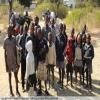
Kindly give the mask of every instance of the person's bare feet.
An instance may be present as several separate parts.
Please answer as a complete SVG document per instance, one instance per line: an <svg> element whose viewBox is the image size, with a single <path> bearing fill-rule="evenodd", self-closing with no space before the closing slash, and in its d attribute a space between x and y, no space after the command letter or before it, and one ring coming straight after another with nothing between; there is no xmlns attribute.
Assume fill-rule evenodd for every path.
<svg viewBox="0 0 100 100"><path fill-rule="evenodd" d="M12 92L10 92L10 96L13 97L14 95L14 93Z"/></svg>
<svg viewBox="0 0 100 100"><path fill-rule="evenodd" d="M19 91L16 91L16 94L18 97L21 96Z"/></svg>

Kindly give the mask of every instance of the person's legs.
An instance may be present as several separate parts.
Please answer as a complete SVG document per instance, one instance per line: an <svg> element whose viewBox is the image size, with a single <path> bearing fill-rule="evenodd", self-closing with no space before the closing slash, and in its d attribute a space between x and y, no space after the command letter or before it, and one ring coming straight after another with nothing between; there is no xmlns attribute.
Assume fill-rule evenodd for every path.
<svg viewBox="0 0 100 100"><path fill-rule="evenodd" d="M44 81L45 87L45 91L47 91L47 81Z"/></svg>
<svg viewBox="0 0 100 100"><path fill-rule="evenodd" d="M37 91L37 86L36 88L37 82L36 73L34 76L34 85L33 83L34 87L34 90Z"/></svg>
<svg viewBox="0 0 100 100"><path fill-rule="evenodd" d="M77 84L77 67L75 65L75 80Z"/></svg>
<svg viewBox="0 0 100 100"><path fill-rule="evenodd" d="M45 91L46 95L50 95L49 94L47 90L47 81L44 81L45 85Z"/></svg>
<svg viewBox="0 0 100 100"><path fill-rule="evenodd" d="M38 79L39 87L39 89L38 94L41 95L42 93L41 84L41 80Z"/></svg>
<svg viewBox="0 0 100 100"><path fill-rule="evenodd" d="M54 86L54 66L50 66L53 68L51 68L52 74L52 78L53 84Z"/></svg>
<svg viewBox="0 0 100 100"><path fill-rule="evenodd" d="M71 83L71 87L73 87L72 81L73 83L72 79L73 81L72 77L73 79L73 71L72 64L70 64L70 69L71 67L70 71Z"/></svg>
<svg viewBox="0 0 100 100"><path fill-rule="evenodd" d="M61 68L59 68L59 82L57 83L61 83Z"/></svg>
<svg viewBox="0 0 100 100"><path fill-rule="evenodd" d="M91 73L89 76L90 84L89 82L90 88L91 90L92 88L92 82Z"/></svg>
<svg viewBox="0 0 100 100"><path fill-rule="evenodd" d="M70 73L71 81L71 87L73 87L72 80L72 72Z"/></svg>
<svg viewBox="0 0 100 100"><path fill-rule="evenodd" d="M17 74L18 77L18 73L19 71L20 65L18 65ZM20 82L18 78L18 84Z"/></svg>
<svg viewBox="0 0 100 100"><path fill-rule="evenodd" d="M81 86L82 82L81 72L79 72L80 76L80 84Z"/></svg>
<svg viewBox="0 0 100 100"><path fill-rule="evenodd" d="M86 70L86 76L87 88L88 86L88 67Z"/></svg>
<svg viewBox="0 0 100 100"><path fill-rule="evenodd" d="M64 68L62 68L62 76L61 74L62 78L61 76L62 80L61 78L62 83L62 87L63 87L63 83L65 72Z"/></svg>
<svg viewBox="0 0 100 100"><path fill-rule="evenodd" d="M20 95L18 88L18 79L17 72L14 72L14 74L16 85L16 93L19 97Z"/></svg>
<svg viewBox="0 0 100 100"><path fill-rule="evenodd" d="M12 81L11 83L12 74L10 73L8 73L9 79L9 83L10 95L13 96L14 96L12 88Z"/></svg>
<svg viewBox="0 0 100 100"><path fill-rule="evenodd" d="M37 71L38 65L38 60L36 56L35 57L35 73Z"/></svg>
<svg viewBox="0 0 100 100"><path fill-rule="evenodd" d="M84 84L84 67L83 65L82 72L82 76L83 86Z"/></svg>
<svg viewBox="0 0 100 100"><path fill-rule="evenodd" d="M50 67L52 66L48 65L47 72L47 78L49 82L49 89L50 87Z"/></svg>
<svg viewBox="0 0 100 100"><path fill-rule="evenodd" d="M66 65L66 66L67 78L67 84L68 86L69 76L69 64Z"/></svg>
<svg viewBox="0 0 100 100"><path fill-rule="evenodd" d="M22 85L23 91L24 89L25 79L26 67L26 61L23 59L22 58L21 65L21 75Z"/></svg>
<svg viewBox="0 0 100 100"><path fill-rule="evenodd" d="M83 69L81 65L79 73L80 75L80 84L83 85L82 78L82 77L83 73L82 75L83 71L82 73Z"/></svg>

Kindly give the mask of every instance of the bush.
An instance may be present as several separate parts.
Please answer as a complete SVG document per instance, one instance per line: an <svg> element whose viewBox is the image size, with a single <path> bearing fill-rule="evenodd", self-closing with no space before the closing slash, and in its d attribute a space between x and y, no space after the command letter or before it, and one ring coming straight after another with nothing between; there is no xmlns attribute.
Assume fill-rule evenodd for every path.
<svg viewBox="0 0 100 100"><path fill-rule="evenodd" d="M42 3L35 8L34 13L34 14L42 17L43 16L41 16L43 12L44 12L48 9L51 11L53 11L57 13L58 15L58 17L62 18L66 17L67 12L67 8L65 6L61 5L60 5L58 10L56 4L52 3L48 3L44 2L45 3Z"/></svg>
<svg viewBox="0 0 100 100"><path fill-rule="evenodd" d="M15 1L13 4L13 6L14 10L20 13L22 13L24 10L24 6L21 6L18 1Z"/></svg>
<svg viewBox="0 0 100 100"><path fill-rule="evenodd" d="M0 5L0 16L2 16L8 13L8 5Z"/></svg>
<svg viewBox="0 0 100 100"><path fill-rule="evenodd" d="M67 15L65 20L66 24L76 28L76 29L80 29L84 24L89 24L90 25L94 24L93 20L94 22L93 18L97 19L95 16L96 12L95 14L95 10L92 9L96 9L91 6L86 6L88 7L78 8L77 8L71 11L69 11L68 15ZM99 13L98 15L98 20L99 18Z"/></svg>
<svg viewBox="0 0 100 100"><path fill-rule="evenodd" d="M59 9L56 11L58 15L59 18L65 18L68 13L68 10L66 6L62 5L60 5Z"/></svg>

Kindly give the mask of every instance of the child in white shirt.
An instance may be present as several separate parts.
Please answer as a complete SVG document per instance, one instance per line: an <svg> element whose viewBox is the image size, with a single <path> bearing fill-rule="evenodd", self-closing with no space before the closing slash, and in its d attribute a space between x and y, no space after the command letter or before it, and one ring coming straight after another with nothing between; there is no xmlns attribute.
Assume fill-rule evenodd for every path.
<svg viewBox="0 0 100 100"><path fill-rule="evenodd" d="M56 54L55 45L53 41L53 40L52 36L53 37L52 33L49 33L48 36L48 46L49 50L47 54L47 61L48 73L49 83L50 81L50 72L52 72L52 80L53 82L52 83L54 84L54 67L56 64Z"/></svg>
<svg viewBox="0 0 100 100"><path fill-rule="evenodd" d="M34 96L34 92L37 89L35 87L36 86L36 73L35 73L35 63L34 62L33 46L32 45L33 45L31 40L30 40L26 43L26 49L28 53L26 58L26 80L27 80L27 83L26 83L26 89L28 91L28 94L29 96ZM33 87L34 87L34 88ZM34 91L33 90L34 90Z"/></svg>

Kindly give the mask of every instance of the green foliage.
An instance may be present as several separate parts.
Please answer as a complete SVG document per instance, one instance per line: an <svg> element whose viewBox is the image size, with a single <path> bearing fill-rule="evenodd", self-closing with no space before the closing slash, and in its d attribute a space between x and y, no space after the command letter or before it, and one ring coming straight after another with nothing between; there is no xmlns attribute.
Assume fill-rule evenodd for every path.
<svg viewBox="0 0 100 100"><path fill-rule="evenodd" d="M34 11L35 15L41 16L43 12L44 12L48 9L51 11L53 11L57 13L60 18L62 18L66 17L67 11L68 11L66 7L62 5L61 4L57 10L57 7L55 3L49 3L51 2L47 3L45 2L43 3L39 5L38 5Z"/></svg>
<svg viewBox="0 0 100 100"><path fill-rule="evenodd" d="M22 6L17 2L19 1L15 1L13 4L13 9L16 9L14 10L20 13L22 13L24 10L24 6Z"/></svg>
<svg viewBox="0 0 100 100"><path fill-rule="evenodd" d="M30 6L32 2L32 0L18 0L20 4L24 6L25 7L30 7Z"/></svg>
<svg viewBox="0 0 100 100"><path fill-rule="evenodd" d="M0 16L4 15L8 13L8 5L0 5Z"/></svg>
<svg viewBox="0 0 100 100"><path fill-rule="evenodd" d="M86 7L82 8L77 8L69 12L68 15L67 15L65 20L66 24L72 27L76 27L75 28L80 30L84 25L85 24L87 24L90 28L93 27L91 28L95 27L100 26L100 8L98 9L91 7Z"/></svg>

